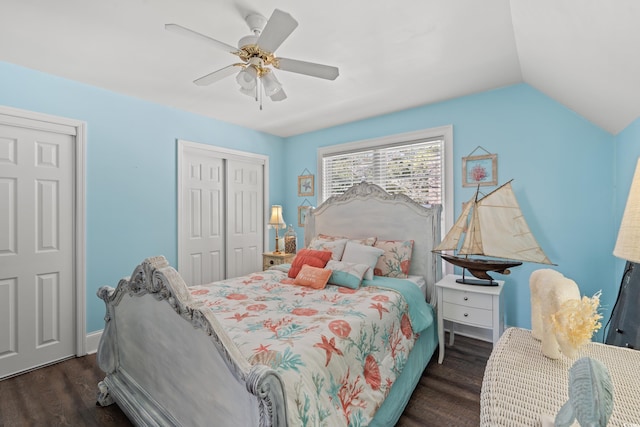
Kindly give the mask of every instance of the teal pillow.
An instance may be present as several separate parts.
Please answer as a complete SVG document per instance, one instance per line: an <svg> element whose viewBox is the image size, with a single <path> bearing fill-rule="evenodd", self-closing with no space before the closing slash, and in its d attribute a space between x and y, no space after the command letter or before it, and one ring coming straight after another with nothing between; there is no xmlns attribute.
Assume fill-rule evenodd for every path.
<svg viewBox="0 0 640 427"><path fill-rule="evenodd" d="M328 282L328 283L355 289L359 288L365 273L370 267L368 265L345 262L333 260L330 260L325 267L326 269L333 270Z"/></svg>

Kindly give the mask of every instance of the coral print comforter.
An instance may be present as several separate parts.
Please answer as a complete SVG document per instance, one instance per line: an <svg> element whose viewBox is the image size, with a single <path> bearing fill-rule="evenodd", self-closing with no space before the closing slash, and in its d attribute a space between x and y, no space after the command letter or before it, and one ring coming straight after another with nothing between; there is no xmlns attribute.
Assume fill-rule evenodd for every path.
<svg viewBox="0 0 640 427"><path fill-rule="evenodd" d="M242 277L190 288L193 297L204 302L215 314L230 336L250 362L268 365L278 372L286 387L288 424L292 426L363 426L369 423L402 370L419 331L414 331L407 310L407 303L399 292L373 287L362 287L357 290L331 285L320 291L294 285L283 271L271 270Z"/></svg>

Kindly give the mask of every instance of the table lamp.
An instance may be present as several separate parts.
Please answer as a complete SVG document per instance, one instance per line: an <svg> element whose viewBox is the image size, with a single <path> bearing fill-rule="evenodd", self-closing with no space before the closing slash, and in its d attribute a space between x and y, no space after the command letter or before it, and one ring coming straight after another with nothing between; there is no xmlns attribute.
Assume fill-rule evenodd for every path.
<svg viewBox="0 0 640 427"><path fill-rule="evenodd" d="M283 218L282 213L282 205L272 205L271 210L271 216L268 225L273 228L275 228L275 248L274 253L278 254L282 252L279 249L279 239L278 230L281 228L285 228L286 224Z"/></svg>

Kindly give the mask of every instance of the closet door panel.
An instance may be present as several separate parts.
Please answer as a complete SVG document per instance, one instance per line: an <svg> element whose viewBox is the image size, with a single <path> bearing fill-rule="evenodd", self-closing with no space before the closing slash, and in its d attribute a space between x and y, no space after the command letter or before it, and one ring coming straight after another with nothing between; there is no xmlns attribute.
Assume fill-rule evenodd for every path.
<svg viewBox="0 0 640 427"><path fill-rule="evenodd" d="M227 265L228 277L235 277L261 270L261 256L263 244L263 165L254 163L235 160L226 160L227 181L227 217L234 220L227 222L227 252L228 256Z"/></svg>
<svg viewBox="0 0 640 427"><path fill-rule="evenodd" d="M179 202L178 219L178 270L189 287L263 270L261 256L265 246L264 235L265 224L264 203L266 159L246 153L185 141L178 141L179 168L178 197Z"/></svg>
<svg viewBox="0 0 640 427"><path fill-rule="evenodd" d="M216 157L211 153L197 151L184 153L182 171L181 230L180 234L182 251L179 262L179 270L187 285L198 285L223 279L225 274L224 231L225 216L224 205L224 163L222 159Z"/></svg>

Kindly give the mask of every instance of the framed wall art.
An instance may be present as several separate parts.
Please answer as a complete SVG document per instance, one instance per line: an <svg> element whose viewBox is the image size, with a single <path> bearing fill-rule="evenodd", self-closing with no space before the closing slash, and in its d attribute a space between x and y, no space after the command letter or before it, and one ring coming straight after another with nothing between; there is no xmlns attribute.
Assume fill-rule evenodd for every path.
<svg viewBox="0 0 640 427"><path fill-rule="evenodd" d="M498 182L497 173L497 154L485 154L487 155L468 156L462 158L462 170L463 178L462 183L463 187L490 186L496 186Z"/></svg>
<svg viewBox="0 0 640 427"><path fill-rule="evenodd" d="M305 226L306 218L308 213L311 208L311 206L304 205L300 205L299 207L298 205L298 225L299 227L303 227Z"/></svg>
<svg viewBox="0 0 640 427"><path fill-rule="evenodd" d="M307 175L302 175L298 176L298 196L301 197L314 196L314 174L309 174Z"/></svg>

